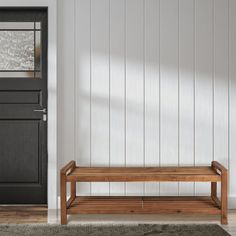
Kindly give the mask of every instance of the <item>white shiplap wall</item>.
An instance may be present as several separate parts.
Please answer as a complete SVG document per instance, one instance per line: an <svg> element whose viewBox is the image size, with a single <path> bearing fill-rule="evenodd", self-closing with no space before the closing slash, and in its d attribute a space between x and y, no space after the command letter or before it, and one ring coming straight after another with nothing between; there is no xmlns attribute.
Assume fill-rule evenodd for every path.
<svg viewBox="0 0 236 236"><path fill-rule="evenodd" d="M218 160L230 169L230 197L236 196L236 186L234 182L236 176L236 99L236 0L58 0L58 90L59 94L58 119L59 168L73 158L80 165L105 166L134 166L199 165L209 164L213 160ZM180 183L96 183L79 185L79 194L132 195L167 195L178 194L182 195L205 194L209 192L208 184Z"/></svg>

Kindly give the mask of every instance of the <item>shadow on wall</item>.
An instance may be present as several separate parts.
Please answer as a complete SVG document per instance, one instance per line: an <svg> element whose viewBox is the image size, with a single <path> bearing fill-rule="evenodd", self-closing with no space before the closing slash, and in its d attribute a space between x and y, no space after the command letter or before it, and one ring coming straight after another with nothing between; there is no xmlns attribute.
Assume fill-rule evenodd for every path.
<svg viewBox="0 0 236 236"><path fill-rule="evenodd" d="M129 130L133 135L136 140L139 130L142 136L146 133L144 129L148 127L149 136L145 144L153 141L151 133L159 132L153 136L156 140L155 146L159 145L157 136L161 135L158 125L176 126L175 130L181 131L180 124L184 124L184 126L190 128L189 132L191 141L194 142L194 138L190 131L194 129L194 106L199 105L198 114L195 114L199 127L212 129L213 123L213 106L224 107L227 103L227 92L225 95L225 100L217 100L218 104L214 104L213 97L213 72L208 73L203 71L198 71L195 79L195 74L192 68L178 69L177 65L169 65L171 69L162 65L161 70L165 70L164 74L173 74L168 78L162 78L159 69L159 62L155 68L155 60L148 65L142 66L143 61L134 62L136 58L132 58L132 64L133 70L139 71L141 66L145 70L148 66L149 72L145 71L137 78L131 75L124 74L114 82L114 78L109 77L109 66L107 66L107 61L106 56L101 56L98 60L102 70L103 64L107 72L107 78L99 82L99 88L93 88L93 76L91 76L91 84L89 87L87 80L83 86L83 75L88 71L83 72L83 59L79 60L80 68L78 69L79 73L77 77L79 91L76 96L80 103L93 113L95 109L97 113L90 119L94 124L91 131L94 138L100 140L100 137L105 136L109 137L109 133L104 134L104 131L108 131L109 127L108 121L112 124L113 142L118 144L124 142L127 126L127 119L132 120L138 120L140 126L133 130ZM222 74L214 74L214 78L218 80L217 86L221 88L223 94L228 86L228 79L226 75ZM118 59L113 61L113 66L120 68L125 66L123 61L118 58L124 55L115 55ZM227 129L227 124L220 122L214 124L216 129ZM107 114L107 119L103 120L96 124L96 118L103 113ZM83 131L83 121L78 118L79 122L81 121L80 131L85 134L90 135L87 129ZM159 154L157 146L155 155L156 163L158 163ZM184 151L188 153L192 153L192 157L188 157L193 160L193 149ZM83 144L84 140L81 140L81 153L83 153ZM197 130L200 136L205 134L201 130ZM172 105L168 104L168 100L175 101ZM209 143L213 143L213 138L211 134ZM134 147L127 147L136 150L135 142L133 142ZM206 120L206 113L212 118ZM171 91L176 90L174 94L168 92L169 88ZM224 116L229 116L226 108ZM127 88L127 83L134 85ZM196 91L197 85L199 83L199 91ZM171 165L175 165L179 163L174 161ZM182 148L187 149L192 148L187 146ZM204 162L209 165L209 159ZM116 87L112 87L112 83L115 83ZM166 127L160 128L164 132ZM96 158L94 158L94 163L96 166ZM121 91L116 93L116 88ZM163 117L166 119L158 122ZM118 139L123 135L123 140ZM107 165L107 163L101 163L101 165ZM181 96L179 93L186 92ZM209 99L204 101L205 96ZM84 57L89 56L84 53ZM167 82L175 86L168 85ZM193 96L197 93L197 98ZM192 113L188 115L188 110ZM178 160L176 150L176 160ZM143 162L139 163L142 167ZM187 89L184 84L187 83ZM86 123L90 120L84 120ZM85 140L89 140L88 136ZM121 119L116 119L116 116ZM98 157L101 154L97 153ZM225 164L227 165L227 159Z"/></svg>
<svg viewBox="0 0 236 236"><path fill-rule="evenodd" d="M75 114L75 158L79 165L106 166L148 166L171 165L200 165L209 164L213 159L218 160L224 165L228 166L228 69L228 47L227 16L215 14L215 22L212 22L212 6L199 3L194 23L193 14L187 14L183 9L194 10L191 0L186 6L180 5L177 13L178 6L162 1L162 9L159 17L157 1L146 1L145 9L137 1L126 1L126 17L124 17L123 0L116 7L112 0L109 15L107 5L94 1L92 8L78 8L76 25L75 52L75 93L74 97L75 105L72 109ZM169 194L183 191L193 194L193 183L189 191L176 185L162 188L163 192ZM131 192L141 191L159 194L161 188L156 185L144 186L144 190L140 190L141 185L137 185ZM120 192L113 184L109 188L109 193ZM224 28L218 21L222 18L225 25ZM199 192L205 192L204 188L198 187ZM84 21L80 22L80 18L84 17ZM104 189L107 194L107 185ZM92 14L90 23L90 13Z"/></svg>

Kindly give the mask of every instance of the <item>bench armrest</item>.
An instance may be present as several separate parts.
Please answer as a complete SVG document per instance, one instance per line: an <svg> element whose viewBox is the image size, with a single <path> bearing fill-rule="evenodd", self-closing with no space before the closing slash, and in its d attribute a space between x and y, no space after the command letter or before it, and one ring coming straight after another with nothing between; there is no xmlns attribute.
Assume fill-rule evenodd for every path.
<svg viewBox="0 0 236 236"><path fill-rule="evenodd" d="M226 173L227 171L227 169L222 165L218 162L216 161L212 161L212 167L216 170L218 170L222 173Z"/></svg>
<svg viewBox="0 0 236 236"><path fill-rule="evenodd" d="M61 172L59 173L66 175L69 170L71 172L76 166L76 165L75 161L71 161L59 171Z"/></svg>

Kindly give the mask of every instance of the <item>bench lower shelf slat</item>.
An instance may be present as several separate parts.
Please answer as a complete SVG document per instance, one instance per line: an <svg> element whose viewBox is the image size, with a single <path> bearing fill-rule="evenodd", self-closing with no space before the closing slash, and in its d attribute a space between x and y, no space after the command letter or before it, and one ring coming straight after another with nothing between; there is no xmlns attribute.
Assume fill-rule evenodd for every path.
<svg viewBox="0 0 236 236"><path fill-rule="evenodd" d="M214 201L209 197L76 197L67 208L67 214L127 214L144 214L173 213L193 213L216 214L220 214L221 211Z"/></svg>

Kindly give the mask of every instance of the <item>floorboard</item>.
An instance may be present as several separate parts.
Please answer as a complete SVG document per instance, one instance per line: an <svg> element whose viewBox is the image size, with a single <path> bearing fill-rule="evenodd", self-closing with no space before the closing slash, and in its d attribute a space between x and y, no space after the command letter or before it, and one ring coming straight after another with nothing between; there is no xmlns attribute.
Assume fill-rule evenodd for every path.
<svg viewBox="0 0 236 236"><path fill-rule="evenodd" d="M43 206L0 206L0 224L7 223L15 224L28 223L47 223L48 219L48 211L47 207Z"/></svg>
<svg viewBox="0 0 236 236"><path fill-rule="evenodd" d="M88 224L92 223L97 224L135 224L139 223L154 224L193 224L191 223L200 224L211 224L216 223L220 225L220 217L212 215L206 215L192 214L188 215L176 214L155 214L145 215L147 214L131 215L124 215L92 214L87 214L83 215L73 215L69 216L69 224ZM47 207L43 206L0 206L0 224L9 223L13 224L38 223L59 223L60 218L60 214L55 210L47 211ZM236 210L229 210L229 224L226 226L221 226L226 230L233 236L236 236Z"/></svg>

